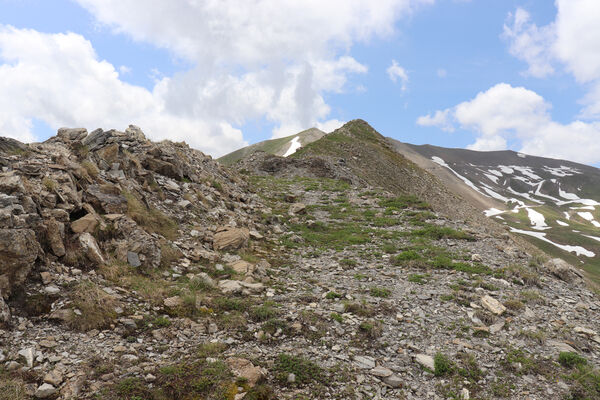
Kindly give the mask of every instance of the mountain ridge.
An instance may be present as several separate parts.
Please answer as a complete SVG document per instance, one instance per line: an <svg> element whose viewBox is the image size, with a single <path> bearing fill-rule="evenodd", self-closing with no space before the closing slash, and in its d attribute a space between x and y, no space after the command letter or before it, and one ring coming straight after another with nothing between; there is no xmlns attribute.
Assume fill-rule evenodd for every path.
<svg viewBox="0 0 600 400"><path fill-rule="evenodd" d="M355 120L286 157L256 152L229 168L183 143L148 141L140 128L132 126L125 130L61 129L46 142L30 144L0 140L0 400L59 399L155 400L200 398L233 400L406 398L595 398L599 397L600 323L593 315L600 309L598 294L577 267L549 257L511 233L443 186L441 180L395 151L393 143L361 120Z"/></svg>

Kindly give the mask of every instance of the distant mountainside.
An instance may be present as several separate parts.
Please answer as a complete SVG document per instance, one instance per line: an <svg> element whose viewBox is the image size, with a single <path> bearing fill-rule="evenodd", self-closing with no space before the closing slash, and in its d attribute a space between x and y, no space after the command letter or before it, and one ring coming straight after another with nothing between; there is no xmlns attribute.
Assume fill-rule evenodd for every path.
<svg viewBox="0 0 600 400"><path fill-rule="evenodd" d="M220 158L217 161L224 165L231 165L243 158L258 151L263 151L270 154L281 156L288 156L292 154L300 148L323 137L326 133L316 128L311 128L299 133L282 138L267 140L239 149Z"/></svg>
<svg viewBox="0 0 600 400"><path fill-rule="evenodd" d="M600 214L597 209L600 204L600 169L568 161L532 156L510 151L481 152L461 149L444 148L428 145L417 146L392 140L396 149L417 164L435 175L457 194L466 199L488 216L509 227L511 231L522 235L547 252L564 257L573 263L581 265L596 275L600 275Z"/></svg>

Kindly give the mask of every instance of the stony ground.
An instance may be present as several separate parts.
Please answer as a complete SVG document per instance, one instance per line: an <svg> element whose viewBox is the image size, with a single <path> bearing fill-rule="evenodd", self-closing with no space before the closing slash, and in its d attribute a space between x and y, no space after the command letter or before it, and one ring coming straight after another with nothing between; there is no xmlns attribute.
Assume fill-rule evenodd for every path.
<svg viewBox="0 0 600 400"><path fill-rule="evenodd" d="M64 240L82 237L75 222L90 214L109 227L122 226L112 222L138 216L131 235L161 214L164 223L142 240L161 247L161 262L152 267L148 250L119 235L106 235L112 228L91 231L104 262L93 264L85 247L85 258L75 263L55 254L51 243L44 243L47 263L38 262L21 288L7 298L11 314L0 333L0 398L166 399L600 399L600 341L599 298L575 269L562 262L523 252L511 238L444 218L413 196L395 196L383 190L326 178L255 176L237 177L240 187L211 161L202 159L193 177L169 178L145 167L135 173L109 165L98 173L100 178L121 170L126 177L112 183L142 191L139 176L150 174L160 191L148 196L152 216L141 213L138 202L130 197L121 217L90 210L84 216L73 206ZM116 241L127 248L120 259ZM202 197L201 208L193 204ZM100 164L92 153L90 160Z"/></svg>

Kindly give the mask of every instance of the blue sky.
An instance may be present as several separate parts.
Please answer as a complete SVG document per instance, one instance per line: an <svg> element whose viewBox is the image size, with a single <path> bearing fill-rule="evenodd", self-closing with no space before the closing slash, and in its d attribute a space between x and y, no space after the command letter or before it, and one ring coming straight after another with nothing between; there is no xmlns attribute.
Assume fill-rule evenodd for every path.
<svg viewBox="0 0 600 400"><path fill-rule="evenodd" d="M600 162L597 136L600 130L600 46L600 28L590 31L587 43L573 43L580 25L585 27L600 19L600 8L594 0L503 0L387 0L375 5L363 0L333 1L326 7L316 1L230 0L189 3L184 0L167 2L76 0L0 0L0 79L0 105L6 105L4 113L0 112L0 133L26 141L42 140L54 134L59 125L124 129L128 123L137 123L152 139L184 140L210 154L221 155L245 144L292 133L316 125L328 131L353 118L364 118L383 134L410 143L492 150L506 148L538 155L566 158L591 164ZM394 61L399 69L394 82L388 71ZM581 68L582 62L593 63L588 71Z"/></svg>

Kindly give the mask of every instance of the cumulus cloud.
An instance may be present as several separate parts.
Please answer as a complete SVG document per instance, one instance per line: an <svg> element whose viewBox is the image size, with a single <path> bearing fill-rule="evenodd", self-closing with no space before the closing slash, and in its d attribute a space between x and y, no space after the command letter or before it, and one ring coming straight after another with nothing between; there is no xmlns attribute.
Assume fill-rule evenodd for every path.
<svg viewBox="0 0 600 400"><path fill-rule="evenodd" d="M539 27L531 21L530 14L519 7L515 13L509 15L509 22L504 27L503 35L509 42L509 52L529 65L526 74L538 77L545 77L555 72L555 67L559 65L572 75L579 83L587 85L588 93L581 101L585 106L581 113L581 117L588 118L600 118L600 25L598 21L600 17L600 3L596 0L556 0L557 10L556 20L547 25Z"/></svg>
<svg viewBox="0 0 600 400"><path fill-rule="evenodd" d="M417 124L421 126L430 127L437 127L445 131L450 132L455 131L454 127L450 118L450 108L445 110L440 110L436 111L433 115L429 114L424 116L420 116L417 120Z"/></svg>
<svg viewBox="0 0 600 400"><path fill-rule="evenodd" d="M399 65L396 60L392 60L392 64L388 67L386 71L390 80L396 84L400 79L401 86L401 90L404 91L407 89L407 85L409 78L404 68Z"/></svg>
<svg viewBox="0 0 600 400"><path fill-rule="evenodd" d="M457 125L478 135L475 142L467 147L471 149L485 151L506 149L508 139L517 139L521 144L520 151L528 154L572 160L587 163L600 163L600 143L597 139L600 134L600 123L577 121L567 124L562 124L552 120L549 112L551 105L535 92L522 87L514 87L505 83L500 83L477 95L471 100L460 103L454 107L438 111L433 116L429 115L418 118L417 123L424 126L437 126L446 130Z"/></svg>
<svg viewBox="0 0 600 400"><path fill-rule="evenodd" d="M529 67L525 74L540 78L548 76L554 73L554 68L552 64L554 57L551 47L555 37L555 28L554 24L539 28L531 20L530 14L525 10L518 7L514 14L509 15L510 25L504 24L503 37L510 41L509 52L514 56L528 63Z"/></svg>
<svg viewBox="0 0 600 400"><path fill-rule="evenodd" d="M149 89L125 83L119 76L130 71L99 59L91 43L78 33L50 34L0 25L0 133L28 141L33 140L33 117L51 126L124 127L129 123L139 124L151 137L185 140L193 146L215 155L220 155L246 144L238 127L252 119L265 119L274 124L273 136L293 133L311 126L333 126L340 122L329 117L331 111L323 97L327 92L340 93L348 90L351 75L367 73L367 67L349 55L352 44L392 35L396 20L435 0L381 0L375 8L369 0L296 1L292 0L208 0L196 1L182 0L142 2L135 0L76 0L95 17L99 27L167 50L177 59L184 60L189 69L167 77L154 72L155 86Z"/></svg>
<svg viewBox="0 0 600 400"><path fill-rule="evenodd" d="M85 126L91 128L99 127L124 129L130 123L140 124L153 139L165 138L177 140L186 139L191 144L213 153L222 153L223 148L228 149L245 144L241 132L225 122L208 119L199 119L171 112L165 106L165 96L171 82L165 78L157 83L153 91L125 83L119 79L119 72L108 62L99 60L90 42L77 34L46 34L26 29L18 29L8 26L0 26L0 60L5 61L0 66L0 135L12 137L24 141L36 140L32 132L32 117L44 121L53 128L64 126Z"/></svg>

